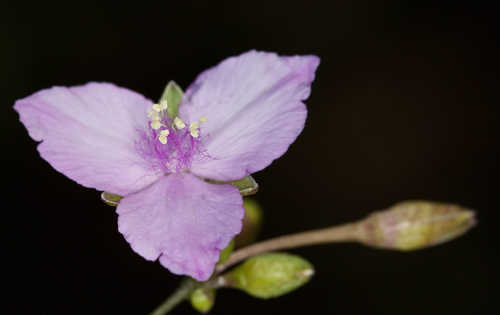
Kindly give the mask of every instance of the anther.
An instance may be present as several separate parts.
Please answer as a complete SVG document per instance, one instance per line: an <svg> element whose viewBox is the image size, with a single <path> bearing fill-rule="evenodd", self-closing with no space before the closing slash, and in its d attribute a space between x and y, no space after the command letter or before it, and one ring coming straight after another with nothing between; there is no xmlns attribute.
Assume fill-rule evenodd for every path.
<svg viewBox="0 0 500 315"><path fill-rule="evenodd" d="M154 104L152 107L153 110L157 112L160 112L162 110L162 106L159 104Z"/></svg>
<svg viewBox="0 0 500 315"><path fill-rule="evenodd" d="M174 123L174 124L177 129L181 129L185 128L185 124L180 118L176 117L175 116Z"/></svg>
<svg viewBox="0 0 500 315"><path fill-rule="evenodd" d="M199 124L196 122L192 122L189 127L190 133L192 137L197 138L199 135L199 129L198 131Z"/></svg>
<svg viewBox="0 0 500 315"><path fill-rule="evenodd" d="M159 113L153 110L154 109L149 109L147 112L149 118L153 119L154 120L159 120L160 118Z"/></svg>
<svg viewBox="0 0 500 315"><path fill-rule="evenodd" d="M167 142L167 138L169 134L170 133L168 129L163 129L165 130L161 130L159 134L158 139L162 144L166 144Z"/></svg>
<svg viewBox="0 0 500 315"><path fill-rule="evenodd" d="M161 135L158 136L158 140L163 144L166 144L167 142L167 136L159 134Z"/></svg>
<svg viewBox="0 0 500 315"><path fill-rule="evenodd" d="M168 108L168 104L167 101L163 101L159 103L160 107L161 110L165 110Z"/></svg>
<svg viewBox="0 0 500 315"><path fill-rule="evenodd" d="M154 120L152 121L151 121L150 125L152 129L156 130L160 129L163 124L159 121L161 120Z"/></svg>

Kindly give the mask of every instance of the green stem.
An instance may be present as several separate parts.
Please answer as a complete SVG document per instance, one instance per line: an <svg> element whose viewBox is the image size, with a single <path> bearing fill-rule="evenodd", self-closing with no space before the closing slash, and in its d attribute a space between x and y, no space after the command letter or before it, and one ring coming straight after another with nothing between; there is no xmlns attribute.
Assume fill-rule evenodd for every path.
<svg viewBox="0 0 500 315"><path fill-rule="evenodd" d="M232 253L228 260L216 267L215 272L216 275L233 265L253 256L272 251L294 248L318 244L355 241L359 240L359 226L358 222L335 226L328 228L309 231L279 237L251 245L238 250Z"/></svg>
<svg viewBox="0 0 500 315"><path fill-rule="evenodd" d="M152 312L151 311L150 315L163 315L169 312L180 303L189 297L198 284L193 280L189 278L184 280L176 291L171 295L160 305Z"/></svg>
<svg viewBox="0 0 500 315"><path fill-rule="evenodd" d="M248 246L241 249L231 254L230 258L224 263L217 266L212 280L202 283L198 283L190 278L186 279L176 291L169 297L154 311L149 315L164 315L184 300L187 299L196 288L203 287L217 288L222 286L220 273L229 267L250 257L270 251L287 249L310 245L326 243L352 241L359 240L359 231L357 223L351 223L332 227L283 236Z"/></svg>

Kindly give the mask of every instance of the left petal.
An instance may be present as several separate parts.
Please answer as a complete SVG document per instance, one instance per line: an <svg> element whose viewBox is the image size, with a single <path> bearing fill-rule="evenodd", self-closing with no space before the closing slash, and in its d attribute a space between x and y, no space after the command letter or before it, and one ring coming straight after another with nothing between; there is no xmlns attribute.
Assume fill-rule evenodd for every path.
<svg viewBox="0 0 500 315"><path fill-rule="evenodd" d="M311 83L314 79L316 69L319 64L319 58L315 56L303 56L281 57L273 53L250 51L239 56L226 59L218 65L200 74L194 83L188 88L181 104L179 117L194 122L205 116L206 122L201 124L201 134L208 158L199 159L193 163L191 171L202 177L224 181L238 179L264 168L284 153L300 133L303 128L307 113L305 106L302 102L309 96Z"/></svg>
<svg viewBox="0 0 500 315"><path fill-rule="evenodd" d="M41 142L38 147L41 156L57 170L83 186L122 195L140 190L157 179L159 175L141 156L136 149L136 142L139 135L138 130L147 126L146 110L153 104L143 96L130 90L107 83L98 83L92 82L85 85L70 87L55 87L43 90L16 102L14 107L20 115L20 119L33 139Z"/></svg>
<svg viewBox="0 0 500 315"><path fill-rule="evenodd" d="M137 253L149 260L159 260L162 265L174 273L188 275L200 281L205 281L211 276L220 252L241 229L241 222L244 212L241 197L237 188L230 185L219 185L207 183L188 173L177 173L163 177L152 185L139 192L127 196L120 201L117 209L119 230Z"/></svg>

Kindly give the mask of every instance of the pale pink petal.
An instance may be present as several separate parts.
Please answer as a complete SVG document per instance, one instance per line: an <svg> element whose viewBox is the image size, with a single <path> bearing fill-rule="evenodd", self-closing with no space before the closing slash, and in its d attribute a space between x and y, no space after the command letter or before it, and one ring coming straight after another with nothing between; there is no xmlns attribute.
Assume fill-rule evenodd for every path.
<svg viewBox="0 0 500 315"><path fill-rule="evenodd" d="M229 180L241 178L266 167L275 159L282 155L303 129L307 113L305 105L301 102L310 95L310 85L314 79L315 71L319 63L319 58L315 56L303 56L281 57L273 53L250 51L239 56L226 59L218 65L202 73L189 88L186 93L180 108L180 117L192 122L204 117L208 120L201 124L200 133L209 158L193 162L192 172L202 177L220 180Z"/></svg>
<svg viewBox="0 0 500 315"><path fill-rule="evenodd" d="M188 173L175 173L162 178L152 185L139 192L127 196L120 201L117 209L119 230L137 253L149 260L155 260L159 258L160 263L174 273L188 275L200 281L208 280L218 259L220 250L224 248L234 236L240 232L243 213L242 199L237 189L229 185L219 185L207 183Z"/></svg>
<svg viewBox="0 0 500 315"><path fill-rule="evenodd" d="M135 143L138 139L138 130L147 126L146 110L153 104L141 95L132 91L107 83L89 83L83 86L69 87L55 87L40 91L16 102L14 107L20 115L21 120L34 140L41 142L38 147L41 156L60 172L84 186L123 195L139 190L155 181L160 176L137 152Z"/></svg>

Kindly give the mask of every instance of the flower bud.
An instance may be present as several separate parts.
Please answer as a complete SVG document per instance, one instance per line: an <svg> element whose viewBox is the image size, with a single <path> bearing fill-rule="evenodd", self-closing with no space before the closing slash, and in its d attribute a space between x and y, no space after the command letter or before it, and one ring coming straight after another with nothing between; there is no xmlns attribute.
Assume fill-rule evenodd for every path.
<svg viewBox="0 0 500 315"><path fill-rule="evenodd" d="M220 253L219 260L217 263L217 264L221 264L225 262L230 256L233 251L235 243L234 239L230 241L230 242Z"/></svg>
<svg viewBox="0 0 500 315"><path fill-rule="evenodd" d="M374 213L369 216L360 223L360 234L361 242L375 247L407 251L424 248L442 243L453 239L463 234L476 224L475 213L471 210L466 209L456 205L443 203L424 201L407 201L398 203L386 210Z"/></svg>
<svg viewBox="0 0 500 315"><path fill-rule="evenodd" d="M258 202L252 199L248 198L244 198L244 202L243 204L245 211L242 230L240 234L236 236L235 240L237 249L238 248L245 246L255 241L260 230L261 225L262 221L262 210Z"/></svg>
<svg viewBox="0 0 500 315"><path fill-rule="evenodd" d="M204 314L210 311L214 305L215 299L215 289L211 288L198 288L193 291L190 296L190 302L193 308L200 312Z"/></svg>
<svg viewBox="0 0 500 315"><path fill-rule="evenodd" d="M242 290L255 297L266 299L280 296L292 291L306 283L311 278L314 272L313 266L307 261L301 257L284 253L267 253L250 258L227 274L223 276L222 280L225 286L237 288Z"/></svg>

